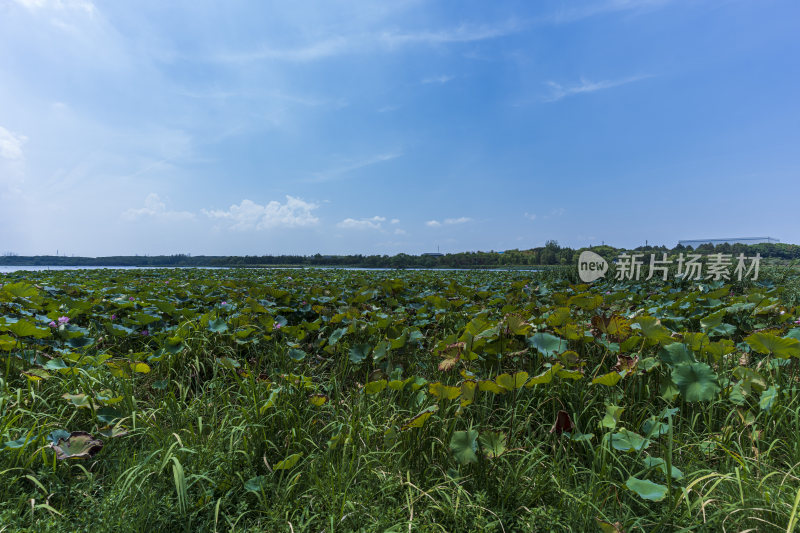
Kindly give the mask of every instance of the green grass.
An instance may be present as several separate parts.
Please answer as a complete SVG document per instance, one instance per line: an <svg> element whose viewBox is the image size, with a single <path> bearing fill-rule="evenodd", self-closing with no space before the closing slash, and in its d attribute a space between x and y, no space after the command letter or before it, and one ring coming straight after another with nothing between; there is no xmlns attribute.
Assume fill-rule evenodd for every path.
<svg viewBox="0 0 800 533"><path fill-rule="evenodd" d="M0 448L0 531L599 531L598 519L627 531L796 531L800 525L800 391L796 356L786 360L751 352L744 339L762 325L783 336L796 318L797 288L793 277L769 279L768 285L740 285L717 306L690 295L697 287L594 287L593 294L612 290L605 308L629 312L689 300L694 307L669 311L686 317L678 332L701 331L700 318L756 292L770 301L726 319L735 327L733 352L715 358L697 351L719 378L720 392L709 401L687 402L683 394L664 399L672 368L665 362L647 373L638 371L611 387L592 385L590 377L610 372L617 357L597 340L568 343L586 364L581 379L555 378L550 384L514 389L502 394L479 392L471 405L435 397L428 384L439 381L459 387L461 369L489 381L502 372L528 371L532 377L556 360L525 343L536 329L560 335L546 320L561 303L553 293L576 294L548 273L532 279L530 273L325 273L281 272L266 280L253 272L161 272L138 276L129 273L31 274L28 281L55 288L47 297L5 297L0 308L6 318L67 313L93 342L80 348L67 347L64 340L26 338L0 354L0 443L30 436L25 446ZM111 314L110 294L137 294L134 307L119 307L137 332L135 313L149 311L152 301L168 299L196 312L195 316L166 315L148 325L152 335L111 336L99 317ZM104 439L104 448L92 458L57 461L46 436L56 429L97 433L111 412L125 435ZM474 350L478 358L441 373L436 348L462 335L475 316L486 316L489 342ZM456 431L503 432L506 451L491 459L478 444L473 461L461 463L450 450ZM607 436L624 428L644 436L643 422L672 406L677 414L661 419L669 430L640 451L616 450ZM759 387L741 402L733 402L734 370L746 354L748 366L779 391L772 405L764 408ZM391 350L383 360L372 354L359 364L351 361L350 348L365 343L374 348L416 328L422 337ZM33 382L21 372L41 368L25 349L63 356L72 372L48 371L49 378ZM71 364L64 352L86 356L111 355L110 361L145 361L151 371L114 373L106 362ZM428 385L364 394L365 383L401 375L426 378ZM258 321L265 313L244 313L247 299L279 302L266 316L287 318L287 325L277 330ZM650 502L625 486L632 476L668 487L664 499ZM595 434L582 441L550 431L560 410L569 413L579 432ZM535 328L521 335L490 329L517 313ZM645 466L645 457L661 458L684 474L675 480ZM627 352L660 360L661 346L641 341ZM439 408L420 428L401 429L414 415L435 404ZM425 299L437 295L466 302L436 313ZM598 311L570 305L570 322L583 323ZM77 407L62 395L84 393L96 407ZM608 404L625 407L617 421L604 424ZM175 353L158 352L178 333L183 347ZM249 325L259 329L239 343L233 332ZM236 302L236 312L222 311L215 302L225 298ZM307 354L300 362L287 355L294 343ZM325 394L327 401L319 407L308 402L310 393ZM120 399L101 412L103 391ZM296 453L300 461L285 470L275 466ZM219 317L229 328L221 334L208 328ZM349 330L333 345L331 332L344 325ZM531 292L524 283L550 289L550 294ZM304 300L323 307L300 313ZM167 277L182 287L164 293ZM92 303L83 312L69 301ZM374 288L380 289L362 301L359 295ZM286 376L311 377L307 384ZM388 279L404 280L393 289ZM288 329L303 324L303 334Z"/></svg>

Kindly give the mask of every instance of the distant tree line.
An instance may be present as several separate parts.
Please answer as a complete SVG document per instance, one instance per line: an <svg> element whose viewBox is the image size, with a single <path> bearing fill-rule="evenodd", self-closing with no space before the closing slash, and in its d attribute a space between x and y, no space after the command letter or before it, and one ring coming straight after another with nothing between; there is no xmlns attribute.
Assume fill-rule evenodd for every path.
<svg viewBox="0 0 800 533"><path fill-rule="evenodd" d="M787 260L800 259L800 246L782 243L701 245L694 249L680 245L670 249L664 246L643 246L631 250L603 245L578 249L562 247L555 241L548 241L545 246L524 250L513 249L502 252L465 252L436 255L411 255L402 253L395 255L324 255L194 256L187 254L148 256L69 257L63 256L34 256L6 255L0 256L0 266L97 266L118 267L122 266L141 267L157 266L172 267L246 267L269 266L307 266L395 268L485 268L530 267L557 265L573 265L583 250L589 249L611 261L623 252L650 254L666 253L670 256L689 252L705 254L718 253L753 256L758 253L764 258Z"/></svg>

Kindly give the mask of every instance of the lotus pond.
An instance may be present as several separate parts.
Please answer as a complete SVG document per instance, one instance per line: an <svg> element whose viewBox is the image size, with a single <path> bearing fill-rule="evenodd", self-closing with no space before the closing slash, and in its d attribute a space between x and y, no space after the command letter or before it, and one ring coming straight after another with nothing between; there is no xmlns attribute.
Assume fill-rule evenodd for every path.
<svg viewBox="0 0 800 533"><path fill-rule="evenodd" d="M795 274L767 274L761 281L737 284L684 282L575 285L550 273L297 270L164 270L17 271L0 277L0 531L469 531L792 531L797 528L800 502L800 328Z"/></svg>

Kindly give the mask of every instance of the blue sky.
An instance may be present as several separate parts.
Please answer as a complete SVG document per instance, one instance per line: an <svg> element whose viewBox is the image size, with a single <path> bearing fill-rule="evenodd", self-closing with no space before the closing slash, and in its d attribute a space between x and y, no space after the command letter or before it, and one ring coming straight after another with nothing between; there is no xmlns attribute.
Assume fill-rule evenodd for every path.
<svg viewBox="0 0 800 533"><path fill-rule="evenodd" d="M366 253L526 249L554 239L568 246L674 244L678 239L767 235L800 244L800 4L793 0L402 1L200 1L0 0L0 253L89 255L187 253L197 254Z"/></svg>

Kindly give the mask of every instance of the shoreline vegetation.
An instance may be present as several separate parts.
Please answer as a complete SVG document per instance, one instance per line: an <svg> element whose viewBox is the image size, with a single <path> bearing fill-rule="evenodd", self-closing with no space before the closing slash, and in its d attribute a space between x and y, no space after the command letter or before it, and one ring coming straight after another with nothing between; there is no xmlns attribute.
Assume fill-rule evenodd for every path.
<svg viewBox="0 0 800 533"><path fill-rule="evenodd" d="M191 267L235 267L250 268L267 266L292 268L313 267L390 268L463 268L467 269L528 267L544 268L562 265L573 266L582 251L590 250L611 261L621 253L628 252L651 254L667 253L670 257L689 252L705 254L717 253L752 256L758 255L772 263L793 263L800 259L800 245L780 243L767 243L751 245L735 244L701 245L694 249L679 245L670 249L665 246L644 246L633 249L618 248L610 246L597 246L575 249L561 246L555 241L548 241L545 246L524 250L488 251L412 255L403 253L392 255L324 255L320 254L308 255L214 256L184 254L89 257L74 257L58 255L23 256L10 253L0 256L0 266L63 266L134 267L138 266Z"/></svg>

